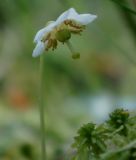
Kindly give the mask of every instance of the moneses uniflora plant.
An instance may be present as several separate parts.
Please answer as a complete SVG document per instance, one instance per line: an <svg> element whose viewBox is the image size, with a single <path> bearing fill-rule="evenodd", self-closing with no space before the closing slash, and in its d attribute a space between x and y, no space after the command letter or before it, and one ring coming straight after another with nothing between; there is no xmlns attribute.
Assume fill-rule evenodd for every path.
<svg viewBox="0 0 136 160"><path fill-rule="evenodd" d="M45 51L47 51L50 49L54 50L55 49L57 48L59 42L67 44L67 45L72 53L72 58L74 58L75 59L80 57L80 54L74 51L74 50L69 40L70 40L72 34L79 34L85 29L86 25L90 23L94 20L95 20L97 16L96 15L88 14L78 14L74 8L70 8L70 9L66 11L59 16L56 21L52 21L48 22L46 26L42 29L38 31L34 39L34 41L36 44L36 46L33 52L32 56L35 57L39 56L41 54Z"/></svg>
<svg viewBox="0 0 136 160"><path fill-rule="evenodd" d="M59 42L63 44L66 43L69 48L72 54L72 58L75 59L79 58L80 56L80 54L74 51L74 50L69 40L70 40L72 34L80 34L85 28L85 27L87 24L92 22L96 17L95 15L87 14L79 14L74 10L76 9L71 8L63 13L58 17L56 21L51 21L47 23L46 27L38 31L34 39L34 41L36 44L36 46L33 52L32 56L35 57L39 56L40 54L40 87L39 100L40 118L41 138L41 160L47 160L46 149L46 140L47 140L45 132L45 119L44 110L45 106L44 103L45 99L44 94L44 86L45 82L44 77L44 54L41 54L45 51L49 51L47 50L51 49L53 50L57 48Z"/></svg>

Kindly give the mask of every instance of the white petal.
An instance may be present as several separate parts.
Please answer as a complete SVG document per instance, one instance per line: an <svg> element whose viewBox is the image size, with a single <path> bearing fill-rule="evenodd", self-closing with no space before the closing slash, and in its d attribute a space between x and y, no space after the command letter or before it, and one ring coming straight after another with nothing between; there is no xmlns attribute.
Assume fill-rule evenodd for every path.
<svg viewBox="0 0 136 160"><path fill-rule="evenodd" d="M46 32L46 28L44 28L40 30L36 33L35 39L34 37L34 42L36 43L41 40L43 36Z"/></svg>
<svg viewBox="0 0 136 160"><path fill-rule="evenodd" d="M43 42L39 41L36 46L34 50L33 49L32 57L36 57L40 55L41 55L45 48L45 44Z"/></svg>
<svg viewBox="0 0 136 160"><path fill-rule="evenodd" d="M98 17L96 15L88 14L81 14L77 16L75 20L80 23L84 25L86 25L90 23Z"/></svg>
<svg viewBox="0 0 136 160"><path fill-rule="evenodd" d="M38 31L34 39L34 41L36 44L39 40L40 42L44 36L47 36L45 35L52 31L55 26L56 26L56 22L52 21L54 22L52 22L46 27Z"/></svg>
<svg viewBox="0 0 136 160"><path fill-rule="evenodd" d="M78 15L74 8L70 8L70 9L64 12L60 15L56 21L57 25L61 24L63 22L68 19L71 19L68 17L73 17Z"/></svg>
<svg viewBox="0 0 136 160"><path fill-rule="evenodd" d="M88 14L78 14L74 8L70 8L70 9L61 14L57 20L56 21L57 26L58 25L62 23L66 20L67 20L67 19L76 21L82 24L83 25L87 25L87 24L92 22L93 20L97 18L97 16L96 15Z"/></svg>
<svg viewBox="0 0 136 160"><path fill-rule="evenodd" d="M67 18L68 19L74 19L79 15L74 8L70 8L72 9L69 9L69 14Z"/></svg>

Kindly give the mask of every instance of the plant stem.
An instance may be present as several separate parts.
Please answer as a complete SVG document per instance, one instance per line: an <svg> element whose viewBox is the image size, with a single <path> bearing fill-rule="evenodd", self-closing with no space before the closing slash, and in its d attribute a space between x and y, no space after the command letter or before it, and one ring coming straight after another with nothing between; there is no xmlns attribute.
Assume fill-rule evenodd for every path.
<svg viewBox="0 0 136 160"><path fill-rule="evenodd" d="M46 140L45 133L45 124L44 109L44 55L43 53L40 57L40 100L39 104L40 110L40 119L41 135L41 155L42 153L41 157L41 160L46 160L46 143L45 138Z"/></svg>
<svg viewBox="0 0 136 160"><path fill-rule="evenodd" d="M108 152L101 155L101 158L104 160L108 157L112 155L113 154L119 153L130 149L136 145L136 140L133 141L125 146L119 149L115 150L108 151Z"/></svg>
<svg viewBox="0 0 136 160"><path fill-rule="evenodd" d="M123 19L124 19L132 34L132 35L136 41L136 24L135 17L133 16L134 15L129 12L123 9L125 8L121 7L123 6L117 5L119 10L120 10L120 12L123 17ZM124 4L125 4L128 2L125 0L123 0ZM129 3L128 4L129 6Z"/></svg>
<svg viewBox="0 0 136 160"><path fill-rule="evenodd" d="M121 127L120 127L114 131L111 135L111 137L112 137L123 129L124 129L124 126L122 124Z"/></svg>
<svg viewBox="0 0 136 160"><path fill-rule="evenodd" d="M124 5L124 3L117 0L110 0L118 4L119 5L125 10L131 13L132 14L136 15L136 11L130 8L126 5L126 2Z"/></svg>

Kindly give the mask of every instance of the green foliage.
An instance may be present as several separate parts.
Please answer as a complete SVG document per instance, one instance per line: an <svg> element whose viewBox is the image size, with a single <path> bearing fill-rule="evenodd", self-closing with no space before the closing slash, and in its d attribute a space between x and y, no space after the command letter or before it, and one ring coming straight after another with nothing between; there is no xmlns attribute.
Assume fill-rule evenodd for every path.
<svg viewBox="0 0 136 160"><path fill-rule="evenodd" d="M78 148L78 151L82 153L87 153L89 157L89 152L94 154L97 155L98 155L104 151L105 151L106 147L106 144L104 142L105 136L105 134L102 129L101 131L101 127L99 128L97 128L95 124L91 123L87 123L89 124L86 124L82 127L80 128L78 132L78 136L75 137L75 143L73 144L73 148L74 147Z"/></svg>
<svg viewBox="0 0 136 160"><path fill-rule="evenodd" d="M108 124L110 124L116 128L118 128L122 125L126 125L125 124L127 121L129 116L129 112L122 109L118 109L116 110L112 113L110 114L110 118L108 122L110 123Z"/></svg>
<svg viewBox="0 0 136 160"><path fill-rule="evenodd" d="M118 128L122 127L121 131L119 133L123 135L127 135L127 130L126 126L129 116L129 112L125 110L121 109L119 109L115 110L112 114L108 115L111 117L110 118L107 122L108 122L110 126L109 127L114 130L114 129L118 129Z"/></svg>
<svg viewBox="0 0 136 160"><path fill-rule="evenodd" d="M73 147L76 148L76 154L73 158L73 160L102 160L132 160L136 159L136 133L135 135L136 129L136 123L135 125L136 116L130 116L128 111L126 110L121 109L117 109L109 115L109 120L100 125L96 125L92 123L89 123L84 125L78 130L78 134L75 138L75 143L74 141Z"/></svg>

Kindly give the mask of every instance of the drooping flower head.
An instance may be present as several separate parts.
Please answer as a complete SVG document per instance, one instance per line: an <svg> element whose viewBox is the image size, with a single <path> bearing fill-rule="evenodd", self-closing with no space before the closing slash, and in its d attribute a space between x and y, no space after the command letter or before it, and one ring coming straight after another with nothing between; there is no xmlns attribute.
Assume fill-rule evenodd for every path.
<svg viewBox="0 0 136 160"><path fill-rule="evenodd" d="M42 29L38 31L34 39L34 41L36 44L36 46L33 52L32 56L35 57L36 57L43 53L44 50L47 51L50 49L52 49L53 50L57 48L58 42L62 42L63 43L68 42L71 37L72 34L79 34L84 30L86 25L90 23L97 17L96 15L88 14L78 14L75 10L74 8L70 8L70 9L66 11L59 16L56 21L52 21L48 22L47 26Z"/></svg>

